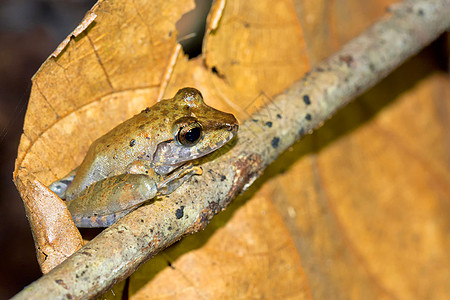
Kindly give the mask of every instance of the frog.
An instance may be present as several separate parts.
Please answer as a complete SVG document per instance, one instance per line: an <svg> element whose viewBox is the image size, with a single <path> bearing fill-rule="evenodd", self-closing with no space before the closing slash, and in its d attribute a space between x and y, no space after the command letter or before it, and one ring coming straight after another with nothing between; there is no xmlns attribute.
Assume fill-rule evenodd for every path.
<svg viewBox="0 0 450 300"><path fill-rule="evenodd" d="M179 90L173 98L160 101L117 126L91 144L81 164L66 176L48 186L53 192L66 202L68 208L77 227L108 227L133 210L159 196L170 194L194 175L202 175L201 166L194 166L193 161L211 153L225 145L236 136L239 126L235 115L212 108L206 104L200 91L194 88L187 87Z"/></svg>

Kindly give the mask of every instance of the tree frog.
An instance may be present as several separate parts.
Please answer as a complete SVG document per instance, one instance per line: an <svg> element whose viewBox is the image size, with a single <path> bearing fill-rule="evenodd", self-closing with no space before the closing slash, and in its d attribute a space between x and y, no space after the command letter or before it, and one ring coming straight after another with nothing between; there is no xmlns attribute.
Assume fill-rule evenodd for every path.
<svg viewBox="0 0 450 300"><path fill-rule="evenodd" d="M171 99L162 100L114 128L109 132L92 143L81 165L62 179L51 184L49 188L59 196L65 200L77 227L106 227L145 202L159 195L166 195L172 192L192 176L201 173L201 168L193 165L191 161L208 154L223 146L237 134L238 122L233 115L215 109L205 104L201 93L193 88L183 88Z"/></svg>

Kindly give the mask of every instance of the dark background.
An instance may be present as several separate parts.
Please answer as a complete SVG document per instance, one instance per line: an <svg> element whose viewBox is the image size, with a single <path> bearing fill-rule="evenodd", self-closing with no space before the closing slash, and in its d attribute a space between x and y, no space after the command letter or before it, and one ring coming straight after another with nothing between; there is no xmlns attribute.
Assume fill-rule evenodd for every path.
<svg viewBox="0 0 450 300"><path fill-rule="evenodd" d="M92 0L0 0L0 177L0 256L2 260L0 267L0 299L10 298L26 286L41 276L40 270L36 260L33 240L26 217L22 201L12 180L14 165L31 87L31 77L65 37L72 32L82 19L85 14L96 2ZM177 25L180 32L179 37L183 40L182 44L192 57L198 55L203 34L204 20L210 4L210 0L195 1L200 8L194 12L188 13ZM182 39L194 31L198 32L197 36L187 39Z"/></svg>

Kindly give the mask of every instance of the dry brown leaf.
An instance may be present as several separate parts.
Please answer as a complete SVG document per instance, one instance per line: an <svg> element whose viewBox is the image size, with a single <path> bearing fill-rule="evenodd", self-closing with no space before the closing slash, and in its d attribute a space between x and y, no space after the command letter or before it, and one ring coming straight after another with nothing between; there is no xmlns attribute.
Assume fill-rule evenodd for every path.
<svg viewBox="0 0 450 300"><path fill-rule="evenodd" d="M38 261L43 273L47 273L57 265L68 257L81 247L84 243L82 238L78 230L73 222L72 218L65 205L60 199L37 180L30 176L23 178L18 187L22 192L22 195L34 238Z"/></svg>
<svg viewBox="0 0 450 300"><path fill-rule="evenodd" d="M450 98L449 79L421 65L413 64L389 77L387 83L368 93L335 117L316 133L297 144L267 171L266 184L248 200L215 219L205 232L186 239L145 265L130 278L128 290L136 298L269 298L368 299L372 298L443 299L450 297L449 282L448 202L450 176L448 106L445 100ZM68 172L80 162L91 141L116 124L140 110L161 94L169 98L181 86L196 86L202 91L209 104L234 113L242 120L308 70L309 65L328 55L380 17L389 1L347 1L343 3L316 1L293 3L289 1L227 1L222 12L223 1L217 1L212 20L220 20L205 39L203 58L191 60L179 55L171 75L167 76L175 50L174 23L187 9L173 3L163 4L152 2L160 11L140 9L138 1L133 5L110 1L98 3L95 12L98 16L93 26L70 43L57 60L47 62L35 78L17 163L16 180L23 196L30 190L25 179L31 173L45 185ZM415 72L422 72L426 78L410 77ZM29 197L39 199L39 195L30 193Z"/></svg>
<svg viewBox="0 0 450 300"><path fill-rule="evenodd" d="M388 92L397 89L391 85L405 79L405 75L418 68L417 64L409 64L389 77L388 81L362 97L338 114L312 136L297 145L293 151L307 154L275 180L273 200L295 240L302 262L314 295L318 298L348 298L350 290L355 298L366 298L446 299L450 292L444 281L450 279L449 264L446 254L449 248L448 237L448 201L449 163L446 151L449 142L444 142L445 130L448 126L448 108L438 113L436 107L445 107L445 101L450 95L447 78L440 74L431 75L399 97L391 98L397 92ZM387 97L380 106L379 96ZM291 178L297 178L295 186L290 183ZM376 114L381 107L383 112ZM372 118L368 123L361 123Z"/></svg>
<svg viewBox="0 0 450 300"><path fill-rule="evenodd" d="M307 1L298 1L293 1L299 19L304 32L310 63L314 65L338 50L344 44L363 31L385 13L386 9L389 5L398 1L389 0L369 1L348 0L344 2L333 2L325 0Z"/></svg>

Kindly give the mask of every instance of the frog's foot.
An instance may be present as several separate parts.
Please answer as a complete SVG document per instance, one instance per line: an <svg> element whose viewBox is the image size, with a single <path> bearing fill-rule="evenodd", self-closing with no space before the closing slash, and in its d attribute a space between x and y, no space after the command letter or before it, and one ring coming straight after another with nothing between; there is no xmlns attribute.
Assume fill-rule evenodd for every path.
<svg viewBox="0 0 450 300"><path fill-rule="evenodd" d="M76 168L64 177L57 181L56 181L49 185L49 189L53 191L56 195L62 199L65 199L65 193L68 187L72 182L76 174L77 168Z"/></svg>
<svg viewBox="0 0 450 300"><path fill-rule="evenodd" d="M176 170L168 176L164 178L165 179L158 183L157 187L158 193L157 195L166 195L171 193L175 190L190 178L194 175L201 175L203 172L201 167L195 166L191 163L187 163Z"/></svg>
<svg viewBox="0 0 450 300"><path fill-rule="evenodd" d="M137 206L118 212L100 216L73 216L73 219L76 226L80 228L91 228L104 227L108 227L115 223L118 220L137 208L138 204Z"/></svg>

